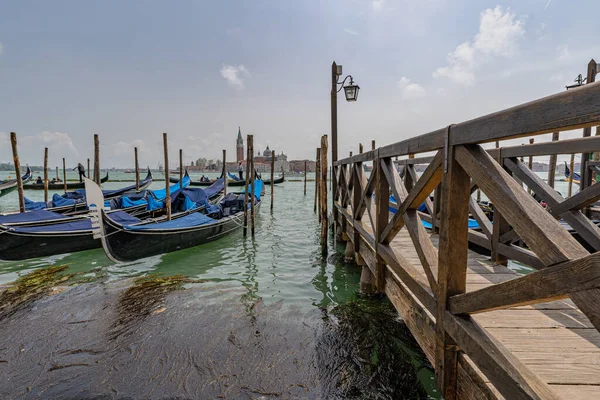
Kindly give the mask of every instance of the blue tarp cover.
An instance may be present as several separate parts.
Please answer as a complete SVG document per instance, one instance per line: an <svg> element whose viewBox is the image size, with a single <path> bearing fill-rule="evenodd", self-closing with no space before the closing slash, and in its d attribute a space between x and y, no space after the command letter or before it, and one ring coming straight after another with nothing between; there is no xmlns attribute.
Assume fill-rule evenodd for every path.
<svg viewBox="0 0 600 400"><path fill-rule="evenodd" d="M239 176L237 176L233 174L228 172L228 174L229 178L235 181L240 181Z"/></svg>
<svg viewBox="0 0 600 400"><path fill-rule="evenodd" d="M170 221L156 223L137 226L127 225L123 225L123 229L131 231L146 231L153 230L176 229L200 226L214 222L215 220L205 215L198 212L196 212L186 216Z"/></svg>
<svg viewBox="0 0 600 400"><path fill-rule="evenodd" d="M66 232L87 231L91 230L91 220L87 218L81 220L63 223L54 224L46 226L20 227L10 228L14 232L28 233L59 232ZM116 211L109 214L110 218L121 224L131 224L140 223L139 219L128 214L122 211Z"/></svg>
<svg viewBox="0 0 600 400"><path fill-rule="evenodd" d="M469 219L468 222L468 228L471 229L476 229L480 228L480 227L476 220L472 219ZM432 225L430 223L423 220L422 219L422 224L425 228L430 229L432 229Z"/></svg>
<svg viewBox="0 0 600 400"><path fill-rule="evenodd" d="M248 192L248 193L252 193L252 187L255 186L254 195L257 200L260 200L261 195L263 187L263 181L258 179L254 181L254 184L249 185Z"/></svg>
<svg viewBox="0 0 600 400"><path fill-rule="evenodd" d="M162 189L158 190L152 190L151 192L154 196L156 200L164 200L166 197L166 189ZM172 194L176 191L177 191L181 188L179 183L170 186L170 193ZM183 188L186 188L190 183L190 177L186 175L186 176L183 177Z"/></svg>
<svg viewBox="0 0 600 400"><path fill-rule="evenodd" d="M37 210L33 211L29 211L22 213L12 214L0 216L0 224L4 225L13 223L24 222L28 222L48 220L53 220L57 219L66 218L64 215L45 210Z"/></svg>

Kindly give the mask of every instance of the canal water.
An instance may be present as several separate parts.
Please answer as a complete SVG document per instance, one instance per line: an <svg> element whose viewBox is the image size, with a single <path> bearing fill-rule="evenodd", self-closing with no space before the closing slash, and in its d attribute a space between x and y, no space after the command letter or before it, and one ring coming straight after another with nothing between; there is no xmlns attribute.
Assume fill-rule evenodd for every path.
<svg viewBox="0 0 600 400"><path fill-rule="evenodd" d="M270 187L257 220L255 239L243 237L241 231L206 245L123 264L111 263L101 249L17 262L0 262L0 398L135 399L181 399L212 398L237 399L311 398L320 399L417 399L438 398L431 366L387 299L364 299L358 295L360 268L343 260L343 249L330 240L327 252L320 251L318 218L314 212L314 182L309 182L305 197L300 176L293 177L275 188L275 206L272 214L269 209ZM0 213L17 208L16 191L0 199ZM25 196L38 201L44 196L42 191L27 191ZM111 173L113 179L131 179L131 174ZM118 188L129 183L108 182L104 188ZM152 188L162 188L165 182L154 182Z"/></svg>

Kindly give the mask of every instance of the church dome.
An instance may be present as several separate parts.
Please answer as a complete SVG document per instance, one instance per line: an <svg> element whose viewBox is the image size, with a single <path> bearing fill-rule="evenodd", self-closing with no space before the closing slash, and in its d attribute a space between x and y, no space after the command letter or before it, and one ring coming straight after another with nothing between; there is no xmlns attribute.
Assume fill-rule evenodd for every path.
<svg viewBox="0 0 600 400"><path fill-rule="evenodd" d="M270 151L268 144L267 147L264 151L262 155L266 157L271 156L271 149Z"/></svg>

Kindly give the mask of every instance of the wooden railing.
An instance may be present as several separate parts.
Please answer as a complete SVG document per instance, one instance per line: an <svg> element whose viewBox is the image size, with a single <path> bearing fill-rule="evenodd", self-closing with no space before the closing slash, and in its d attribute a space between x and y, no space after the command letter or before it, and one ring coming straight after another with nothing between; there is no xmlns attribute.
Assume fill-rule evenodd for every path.
<svg viewBox="0 0 600 400"><path fill-rule="evenodd" d="M564 198L520 161L519 157L593 152L600 151L600 136L486 150L481 145L486 143L600 125L600 82L542 99L343 159L333 165L337 186L333 192L338 224L344 234L350 235L354 250L373 273L377 289L394 296L385 286L398 277L401 282L394 286L394 291L408 290L410 303L403 304L413 313L428 316L414 322L416 330L425 329L418 324L434 324L435 338L417 340L434 340L436 379L446 399L456 398L457 352L463 351L506 398L555 398L554 393L498 343L491 340L469 314L561 299L570 298L589 319L595 328L600 330L600 254L589 252L558 220L563 219L574 229L589 249L600 250L600 230L581 210L600 199L600 183L593 184L570 198ZM489 249L495 262L506 263L507 259L513 259L539 270L530 274L466 294L467 255L469 243ZM410 262L392 249L391 244L403 227L407 230L426 275L425 280ZM481 190L494 206L493 222L489 219L472 195L477 189ZM435 247L421 220L429 221L435 230L439 229L439 246ZM433 156L395 161L399 157L406 157L425 152L436 152ZM397 211L389 217L390 195L395 197ZM363 168L365 162L373 162L372 174L367 178ZM419 178L414 168L418 164L429 164ZM478 221L479 230L469 230L468 218ZM546 210L527 188L548 205ZM417 211L424 202L428 213ZM404 178L397 172L404 168Z"/></svg>

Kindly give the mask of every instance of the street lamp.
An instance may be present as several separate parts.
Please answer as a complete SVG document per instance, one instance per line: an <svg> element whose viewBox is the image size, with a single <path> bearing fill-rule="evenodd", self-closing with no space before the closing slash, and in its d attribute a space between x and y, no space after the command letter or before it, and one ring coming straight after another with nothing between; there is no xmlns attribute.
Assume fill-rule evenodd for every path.
<svg viewBox="0 0 600 400"><path fill-rule="evenodd" d="M332 80L331 93L331 129L332 165L338 161L337 121L337 94L343 87L344 89L345 97L348 102L353 102L357 100L360 87L355 84L351 75L346 76L340 83L339 78L342 74L342 65L337 65L334 60L332 64L331 75ZM337 220L337 211L335 207L335 200L337 196L336 175L332 173L332 196L333 208L332 210L335 222ZM349 84L345 84L348 78L350 79Z"/></svg>

